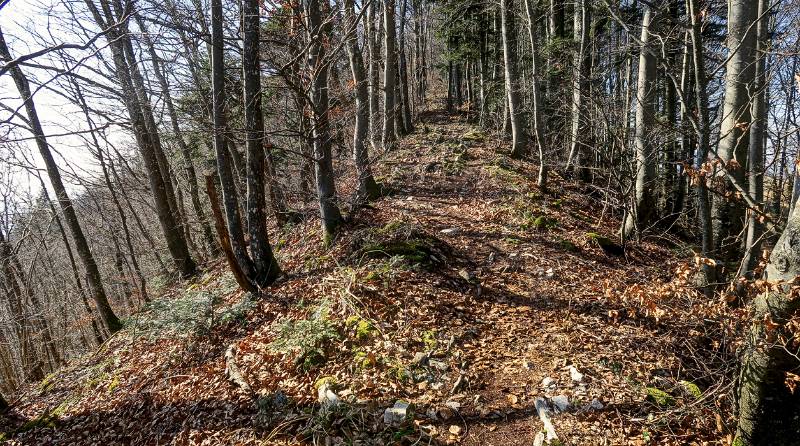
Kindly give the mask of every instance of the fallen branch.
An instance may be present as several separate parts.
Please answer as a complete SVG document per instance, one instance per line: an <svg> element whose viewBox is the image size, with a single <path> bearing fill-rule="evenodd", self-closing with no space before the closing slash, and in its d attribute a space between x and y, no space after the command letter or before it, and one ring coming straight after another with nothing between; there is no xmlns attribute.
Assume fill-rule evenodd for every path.
<svg viewBox="0 0 800 446"><path fill-rule="evenodd" d="M547 443L551 443L558 438L553 425L548 415L548 405L544 398L538 397L535 401L535 408L539 417L543 424ZM541 445L542 436L538 434L534 443Z"/></svg>
<svg viewBox="0 0 800 446"><path fill-rule="evenodd" d="M227 377L235 384L247 393L252 395L254 393L246 380L240 371L236 363L236 344L234 343L228 347L225 353L225 357L226 367L225 372Z"/></svg>

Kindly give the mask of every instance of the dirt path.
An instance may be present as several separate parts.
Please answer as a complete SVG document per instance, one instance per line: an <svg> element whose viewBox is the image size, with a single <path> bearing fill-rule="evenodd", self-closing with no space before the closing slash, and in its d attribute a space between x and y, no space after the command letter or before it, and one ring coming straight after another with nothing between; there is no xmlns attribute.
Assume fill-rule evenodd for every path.
<svg viewBox="0 0 800 446"><path fill-rule="evenodd" d="M500 154L496 143L458 117L434 112L424 117L418 133L405 141L397 164L392 166L391 183L403 185L401 195L390 199L389 208L439 234L453 247L459 262L451 266L454 273L466 271L477 285L461 295L462 303L453 307L466 328L455 350L462 361L471 380L462 398L452 397L446 400L459 402L463 426L461 438L466 444L529 445L542 426L534 408L535 397L567 396L571 409L552 418L559 435L567 444L641 444L674 434L672 422L661 407L646 401L645 385L668 387L667 382L696 379L688 375L697 364L687 364L675 354L692 341L681 338L680 327L661 324L622 299L627 289L631 301L647 299L636 295L636 284L654 288L671 277L677 264L671 251L647 242L627 250L625 257L608 256L586 236L594 232L613 238L619 222L603 215L602 207L559 179L553 180L550 193L542 195L535 187L535 165L513 161ZM691 416L681 421L695 433L679 437L677 443L684 444L701 439L710 420L690 420ZM571 379L569 365L584 375L580 383ZM546 388L541 383L547 378L552 384Z"/></svg>
<svg viewBox="0 0 800 446"><path fill-rule="evenodd" d="M319 226L315 218L274 236L279 263L289 275L254 303L239 292L224 264L206 265L206 274L194 283L178 284L97 354L87 356L40 384L31 386L6 430L30 420L40 420L15 436L16 444L156 444L197 445L460 443L470 445L530 445L542 427L534 407L535 399L561 397L570 407L551 418L563 445L722 444L727 438L730 380L723 370L730 357L723 324L711 311L714 306L670 283L679 264L665 240L628 247L624 255L607 254L595 241L598 235L613 238L619 223L603 213L603 207L576 186L554 177L548 194L539 193L533 182L535 165L508 159L497 141L479 131L462 116L425 112L415 132L376 164L376 175L395 192L354 214L330 250L320 246ZM226 380L224 352L229 345L236 347L238 368L258 398ZM386 426L383 411L401 399L416 407L413 423ZM332 410L319 408L315 385L328 381L346 404ZM284 353L275 348L280 340L300 346ZM570 366L583 377L574 381Z"/></svg>

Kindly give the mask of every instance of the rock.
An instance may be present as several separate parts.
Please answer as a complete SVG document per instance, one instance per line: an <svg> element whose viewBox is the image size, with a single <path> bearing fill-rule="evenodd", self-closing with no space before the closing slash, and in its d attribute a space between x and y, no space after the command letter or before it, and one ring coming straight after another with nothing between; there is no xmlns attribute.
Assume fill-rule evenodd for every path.
<svg viewBox="0 0 800 446"><path fill-rule="evenodd" d="M448 430L449 430L450 433L454 435L458 435L461 433L462 429L460 426L456 425L451 425Z"/></svg>
<svg viewBox="0 0 800 446"><path fill-rule="evenodd" d="M570 405L568 397L564 395L559 395L552 398L551 401L558 412L564 412L568 409Z"/></svg>
<svg viewBox="0 0 800 446"><path fill-rule="evenodd" d="M434 368L441 371L446 371L449 367L449 366L446 362L437 360L429 360L429 365Z"/></svg>
<svg viewBox="0 0 800 446"><path fill-rule="evenodd" d="M541 381L541 386L545 388L555 387L557 385L556 384L554 379L550 377L546 377Z"/></svg>
<svg viewBox="0 0 800 446"><path fill-rule="evenodd" d="M523 363L523 367L527 370L532 370L534 366L532 362L527 360L524 360Z"/></svg>
<svg viewBox="0 0 800 446"><path fill-rule="evenodd" d="M597 410L601 410L605 407L604 406L598 399L593 399L590 404L589 403L588 409Z"/></svg>
<svg viewBox="0 0 800 446"><path fill-rule="evenodd" d="M460 389L466 385L466 381L465 375L462 374L461 373L451 389L450 394L454 394L460 390Z"/></svg>
<svg viewBox="0 0 800 446"><path fill-rule="evenodd" d="M324 408L338 405L339 401L339 397L332 391L333 385L331 381L326 381L321 384L318 388L318 402L322 404Z"/></svg>
<svg viewBox="0 0 800 446"><path fill-rule="evenodd" d="M429 360L429 354L426 352L419 352L414 355L414 357L412 360L412 364L414 365L423 366L427 365Z"/></svg>
<svg viewBox="0 0 800 446"><path fill-rule="evenodd" d="M461 405L459 402L455 401L447 401L445 404L445 406L451 409L455 410L459 410L461 406Z"/></svg>
<svg viewBox="0 0 800 446"><path fill-rule="evenodd" d="M384 411L383 420L385 425L395 427L400 426L408 421L412 417L413 409L409 403L398 400L392 407L388 408Z"/></svg>
<svg viewBox="0 0 800 446"><path fill-rule="evenodd" d="M457 234L461 231L460 228L452 227L454 228L447 228L440 231L442 234L449 235L453 235Z"/></svg>
<svg viewBox="0 0 800 446"><path fill-rule="evenodd" d="M581 382L583 381L584 375L577 370L574 366L569 366L569 371L571 379L575 382Z"/></svg>

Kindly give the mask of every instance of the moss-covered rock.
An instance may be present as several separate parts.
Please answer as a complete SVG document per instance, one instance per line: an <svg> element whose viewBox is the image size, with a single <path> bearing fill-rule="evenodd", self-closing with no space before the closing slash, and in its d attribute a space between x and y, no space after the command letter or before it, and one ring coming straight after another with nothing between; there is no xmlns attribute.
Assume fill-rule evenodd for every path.
<svg viewBox="0 0 800 446"><path fill-rule="evenodd" d="M564 251L571 252L575 252L579 251L579 250L578 246L574 243L568 240L564 239L563 239L559 241L559 245Z"/></svg>
<svg viewBox="0 0 800 446"><path fill-rule="evenodd" d="M590 232L585 234L589 242L593 243L600 247L606 254L614 256L621 256L625 254L624 248L620 245L616 243L609 238L594 232Z"/></svg>
<svg viewBox="0 0 800 446"><path fill-rule="evenodd" d="M646 392L648 400L649 400L660 406L673 406L675 403L675 398L668 393L660 389L653 387L646 387Z"/></svg>

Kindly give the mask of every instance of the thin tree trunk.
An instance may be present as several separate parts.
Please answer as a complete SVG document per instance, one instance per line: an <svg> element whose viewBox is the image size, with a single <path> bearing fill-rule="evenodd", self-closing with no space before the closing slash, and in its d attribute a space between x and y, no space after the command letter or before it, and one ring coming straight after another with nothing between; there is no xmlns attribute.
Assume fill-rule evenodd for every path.
<svg viewBox="0 0 800 446"><path fill-rule="evenodd" d="M222 0L212 0L211 5L212 51L212 82L213 136L219 180L222 188L222 196L227 222L227 231L229 235L229 242L239 268L247 279L254 278L254 268L246 249L242 220L240 212L238 192L236 188L230 161L226 135L227 123L225 108L224 68L223 27L223 19Z"/></svg>
<svg viewBox="0 0 800 446"><path fill-rule="evenodd" d="M192 206L200 224L204 240L210 253L215 256L219 253L219 249L213 237L211 228L206 216L199 198L197 177L191 153L179 125L168 82L162 68L160 59L150 38L145 23L137 12L134 17L143 33L143 39L148 49L153 67L153 71L160 85L163 100L167 110L178 147L184 163Z"/></svg>
<svg viewBox="0 0 800 446"><path fill-rule="evenodd" d="M764 140L767 121L766 85L766 53L768 49L768 32L769 16L766 12L768 5L768 0L759 0L759 18L757 26L757 55L755 79L754 85L755 95L751 105L751 115L752 119L749 131L749 148L747 169L748 181L748 191L759 206L763 210L764 174ZM758 262L763 232L763 224L755 211L749 210L745 247L745 252L738 275L752 278L752 271Z"/></svg>
<svg viewBox="0 0 800 446"><path fill-rule="evenodd" d="M756 26L752 26L757 16L757 8L753 0L730 0L728 11L728 34L727 47L732 53L726 65L726 84L720 132L720 141L717 154L735 181L740 185L744 184L749 138L747 129L751 120L750 111L750 93L753 89L756 60ZM712 202L712 224L715 242L715 252L725 258L734 258L739 246L736 240L743 228L744 208L741 202L718 195ZM731 180L726 177L724 182L728 190L733 190ZM717 175L724 175L723 168L718 168Z"/></svg>
<svg viewBox="0 0 800 446"><path fill-rule="evenodd" d="M536 37L535 22L535 11L531 3L532 0L525 0L526 11L528 18L528 30L531 48L532 106L533 135L538 149L539 161L539 169L537 179L537 186L542 190L546 190L547 184L547 169L544 152L545 144L544 131L542 121L543 105L540 90L540 84L541 78L539 57L538 55L539 49Z"/></svg>
<svg viewBox="0 0 800 446"><path fill-rule="evenodd" d="M35 142L45 164L48 175L60 206L71 232L78 252L83 264L95 303L102 318L111 332L115 332L122 328L122 324L110 306L102 283L102 279L94 257L89 247L73 206L64 186L59 169L54 160L39 120L32 96L28 81L19 67L15 67L9 70L24 103L31 129L35 137ZM1 30L0 31L0 57L7 61L12 59Z"/></svg>
<svg viewBox="0 0 800 446"><path fill-rule="evenodd" d="M242 0L242 27L244 36L242 58L244 89L244 108L246 132L247 172L247 221L250 240L250 256L254 267L252 280L258 287L262 288L274 282L281 273L271 248L267 235L264 175L265 171L264 126L261 99L261 76L259 52L260 48L260 23L259 0Z"/></svg>
<svg viewBox="0 0 800 446"><path fill-rule="evenodd" d="M513 4L508 0L501 0L500 7L502 40L505 68L505 85L511 129L512 145L511 156L515 158L521 158L527 155L527 138L522 120L522 106L518 86L515 44L516 46Z"/></svg>
<svg viewBox="0 0 800 446"><path fill-rule="evenodd" d="M573 167L579 178L588 179L588 170L585 165L586 159L584 143L582 139L583 129L584 98L588 82L589 39L590 7L588 0L575 0L574 12L573 41L577 49L573 59L572 100L570 144L566 165L567 169Z"/></svg>
<svg viewBox="0 0 800 446"><path fill-rule="evenodd" d="M174 264L183 277L189 277L197 273L197 268L189 253L188 246L183 234L180 222L176 220L174 209L171 205L168 190L171 186L164 179L162 168L163 162L159 161L159 151L152 137L152 125L148 125L143 110L150 104L141 104L139 98L142 92L134 84L131 74L138 71L134 67L130 67L126 59L126 46L124 42L131 43L122 24L110 25L118 22L112 13L107 0L99 0L103 13L99 11L92 0L85 0L96 23L103 29L109 29L107 36L112 53L114 66L134 133L148 176L161 227L166 239ZM132 52L129 47L127 52Z"/></svg>
<svg viewBox="0 0 800 446"><path fill-rule="evenodd" d="M383 125L382 144L385 150L393 148L396 137L395 123L396 103L395 93L396 61L395 41L396 37L395 22L395 14L396 0L384 0L384 10L383 14L384 20L384 83L383 96L384 100L383 107Z"/></svg>
<svg viewBox="0 0 800 446"><path fill-rule="evenodd" d="M358 176L358 201L374 199L379 195L378 186L372 175L367 146L367 141L369 121L369 95L367 81L364 71L364 64L358 43L357 22L354 11L354 0L345 0L344 11L347 30L350 34L348 41L347 48L351 71L356 91L356 99L355 106L356 110L353 149L353 155Z"/></svg>
<svg viewBox="0 0 800 446"><path fill-rule="evenodd" d="M650 140L654 129L657 97L657 67L658 63L653 38L654 30L657 26L655 22L661 11L654 11L652 6L646 6L642 21L641 42L637 90L635 139L636 157L635 205L632 212L628 213L624 229L623 236L627 238L641 233L645 226L654 220L656 209L656 202L653 192L653 182L655 178L655 154Z"/></svg>
<svg viewBox="0 0 800 446"><path fill-rule="evenodd" d="M325 40L330 34L330 24L323 21L320 0L305 0L307 26L310 43L308 54L308 66L312 73L311 86L313 117L314 121L313 134L314 139L313 146L314 150L316 183L325 245L329 245L337 229L343 221L338 207L332 162L331 137L329 117L328 74L328 61L325 60L326 56ZM390 47L387 38L387 51L386 66L392 66L391 60L394 55L393 41ZM394 79L394 70L391 77L387 77L385 94L394 93L394 83L389 81ZM387 138L386 125L392 126L394 112L389 113L388 107L385 113L391 120L385 120L384 137ZM392 8L391 20L392 38L394 37L394 16ZM393 100L390 105L394 108Z"/></svg>

